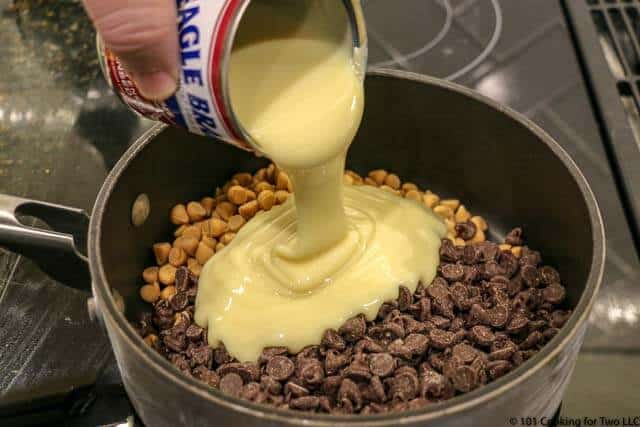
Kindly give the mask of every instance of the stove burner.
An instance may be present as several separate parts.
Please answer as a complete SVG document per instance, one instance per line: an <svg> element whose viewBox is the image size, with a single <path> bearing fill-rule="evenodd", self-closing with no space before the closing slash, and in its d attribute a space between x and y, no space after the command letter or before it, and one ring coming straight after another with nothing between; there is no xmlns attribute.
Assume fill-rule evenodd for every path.
<svg viewBox="0 0 640 427"><path fill-rule="evenodd" d="M364 5L370 39L370 62L372 67L394 67L428 74L448 80L456 80L465 75L487 59L497 44L502 32L503 16L498 0L480 0L468 1L456 7L452 7L452 0L404 0L401 7L390 10L385 0L367 0ZM467 30L456 21L474 12L480 12L470 18L476 21L493 22L490 34L478 34ZM407 32L405 28L421 28L422 31ZM394 40L393 44L387 40Z"/></svg>

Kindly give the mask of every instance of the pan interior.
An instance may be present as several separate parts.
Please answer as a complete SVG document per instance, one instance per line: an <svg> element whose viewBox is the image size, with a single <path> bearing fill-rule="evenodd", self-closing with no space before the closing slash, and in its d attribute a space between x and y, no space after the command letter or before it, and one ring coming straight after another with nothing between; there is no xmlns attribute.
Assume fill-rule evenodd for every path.
<svg viewBox="0 0 640 427"><path fill-rule="evenodd" d="M410 181L441 195L462 200L473 213L485 216L491 227L491 238L500 238L514 226L523 226L529 247L542 251L545 263L555 266L560 272L568 292L567 305L575 306L583 292L591 269L594 246L589 210L581 191L569 170L547 145L528 127L482 102L441 86L411 80L372 75L366 81L367 104L361 129L348 155L348 167L360 173L380 167L395 172L405 181ZM107 282L124 297L127 317L133 321L141 311L149 311L149 306L140 300L138 292L142 282L141 271L154 263L150 247L156 242L171 241L174 227L169 222L168 212L173 205L210 195L235 172L253 171L269 162L224 144L216 143L175 128L166 128L130 160L113 186L102 217L100 253ZM133 227L130 219L132 202L142 193L149 195L151 210L148 220L141 227Z"/></svg>

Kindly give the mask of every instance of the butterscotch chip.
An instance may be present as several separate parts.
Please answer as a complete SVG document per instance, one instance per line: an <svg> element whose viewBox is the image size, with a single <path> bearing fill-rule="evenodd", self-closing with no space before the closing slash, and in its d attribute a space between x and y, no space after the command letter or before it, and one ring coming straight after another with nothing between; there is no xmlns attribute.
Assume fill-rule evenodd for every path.
<svg viewBox="0 0 640 427"><path fill-rule="evenodd" d="M189 259L188 257L187 266L188 268L192 268L190 267L195 264L199 264L197 260L195 258L191 257Z"/></svg>
<svg viewBox="0 0 640 427"><path fill-rule="evenodd" d="M390 187L395 190L399 190L401 185L401 181L398 175L392 173L387 175L384 180L384 184Z"/></svg>
<svg viewBox="0 0 640 427"><path fill-rule="evenodd" d="M219 252L226 247L225 246L223 243L219 242L216 246L215 251L217 252Z"/></svg>
<svg viewBox="0 0 640 427"><path fill-rule="evenodd" d="M227 197L229 201L237 205L242 205L248 200L248 196L244 187L236 185L229 188L227 192Z"/></svg>
<svg viewBox="0 0 640 427"><path fill-rule="evenodd" d="M344 174L343 177L343 183L347 185L353 185L354 183L354 178L347 174Z"/></svg>
<svg viewBox="0 0 640 427"><path fill-rule="evenodd" d="M427 191L423 197L424 202L426 206L432 209L436 207L438 204L440 200L439 196L429 191Z"/></svg>
<svg viewBox="0 0 640 427"><path fill-rule="evenodd" d="M277 168L276 168L275 164L271 163L268 167L266 177L267 175L267 180L274 182L275 181Z"/></svg>
<svg viewBox="0 0 640 427"><path fill-rule="evenodd" d="M241 229L240 228L246 224L246 222L245 218L241 215L235 215L230 218L228 223L228 227L231 232L236 232Z"/></svg>
<svg viewBox="0 0 640 427"><path fill-rule="evenodd" d="M188 267L189 271L197 277L199 277L201 273L202 269L202 265L201 265L197 262Z"/></svg>
<svg viewBox="0 0 640 427"><path fill-rule="evenodd" d="M247 186L251 183L253 178L251 174L249 173L238 173L233 176L233 178L242 186Z"/></svg>
<svg viewBox="0 0 640 427"><path fill-rule="evenodd" d="M174 235L176 237L181 237L184 231L188 226L187 224L184 224L180 226L175 230Z"/></svg>
<svg viewBox="0 0 640 427"><path fill-rule="evenodd" d="M409 182L407 182L401 185L403 186L401 187L403 192L407 193L411 191L418 191L419 193L419 188L416 184Z"/></svg>
<svg viewBox="0 0 640 427"><path fill-rule="evenodd" d="M205 197L200 200L200 204L205 208L206 214L207 216L211 215L211 213L213 210L215 206L215 199L211 197Z"/></svg>
<svg viewBox="0 0 640 427"><path fill-rule="evenodd" d="M175 287L173 286L167 286L162 290L160 295L163 300L169 300L174 296L176 295L177 291Z"/></svg>
<svg viewBox="0 0 640 427"><path fill-rule="evenodd" d="M236 233L231 232L227 232L221 237L220 242L226 245L230 244L233 239L235 238L236 234Z"/></svg>
<svg viewBox="0 0 640 427"><path fill-rule="evenodd" d="M278 173L276 183L276 189L279 190L284 190L291 191L290 186L290 180L286 173L282 171Z"/></svg>
<svg viewBox="0 0 640 427"><path fill-rule="evenodd" d="M443 199L445 200L441 200L440 204L446 206L450 207L454 212L457 210L460 205L460 201L456 199Z"/></svg>
<svg viewBox="0 0 640 427"><path fill-rule="evenodd" d="M152 283L141 287L139 292L141 297L145 302L154 304L160 297L160 288L158 283Z"/></svg>
<svg viewBox="0 0 640 427"><path fill-rule="evenodd" d="M267 168L261 168L254 174L253 179L254 181L259 182L267 180Z"/></svg>
<svg viewBox="0 0 640 427"><path fill-rule="evenodd" d="M205 227L203 227L203 233L212 237L217 238L223 234L228 230L228 226L227 222L217 218L213 218L207 222L206 231L205 233Z"/></svg>
<svg viewBox="0 0 640 427"><path fill-rule="evenodd" d="M512 249L512 245L508 244L500 244L499 247L501 251L510 251Z"/></svg>
<svg viewBox="0 0 640 427"><path fill-rule="evenodd" d="M202 220L207 214L206 209L198 202L192 201L187 204L187 212L190 222L196 222Z"/></svg>
<svg viewBox="0 0 640 427"><path fill-rule="evenodd" d="M189 216L186 207L182 204L178 204L171 209L170 215L170 219L172 223L176 225L187 224L189 221Z"/></svg>
<svg viewBox="0 0 640 427"><path fill-rule="evenodd" d="M226 221L237 212L237 206L232 203L227 201L223 201L218 204L215 211L220 217L222 219Z"/></svg>
<svg viewBox="0 0 640 427"><path fill-rule="evenodd" d="M439 205L435 207L434 206L433 210L436 214L443 218L453 218L454 214L454 213L451 207L444 205Z"/></svg>
<svg viewBox="0 0 640 427"><path fill-rule="evenodd" d="M274 193L270 190L265 190L260 193L257 198L260 208L266 211L270 210L274 205L276 201L276 197Z"/></svg>
<svg viewBox="0 0 640 427"><path fill-rule="evenodd" d="M150 334L144 338L145 343L150 346L154 348L158 341L158 336L154 334Z"/></svg>
<svg viewBox="0 0 640 427"><path fill-rule="evenodd" d="M456 210L455 217L456 222L460 223L464 223L470 220L471 219L471 215L468 211L464 205L460 205L458 209Z"/></svg>
<svg viewBox="0 0 640 427"><path fill-rule="evenodd" d="M257 200L257 196L255 192L251 190L247 189L246 191L247 197L247 201Z"/></svg>
<svg viewBox="0 0 640 427"><path fill-rule="evenodd" d="M239 207L238 211L247 221L251 218L257 213L259 205L257 200L253 200L255 201L248 202Z"/></svg>
<svg viewBox="0 0 640 427"><path fill-rule="evenodd" d="M194 255L198 245L198 239L191 237L180 237L174 241L173 247L180 248L185 251L188 255L192 256Z"/></svg>
<svg viewBox="0 0 640 427"><path fill-rule="evenodd" d="M288 199L289 195L288 191L280 190L278 191L276 191L275 195L277 204L281 204L284 203Z"/></svg>
<svg viewBox="0 0 640 427"><path fill-rule="evenodd" d="M222 192L223 194L227 194L230 188L239 184L237 180L236 180L233 179L227 182L226 182L222 188Z"/></svg>
<svg viewBox="0 0 640 427"><path fill-rule="evenodd" d="M218 243L216 239L208 236L203 236L200 242L213 249L215 249L216 244Z"/></svg>
<svg viewBox="0 0 640 427"><path fill-rule="evenodd" d="M202 232L201 226L193 225L191 226L187 226L182 233L181 236L186 238L188 237L192 237L198 240L201 238Z"/></svg>
<svg viewBox="0 0 640 427"><path fill-rule="evenodd" d="M487 239L486 238L484 231L482 229L478 228L475 235L470 241L472 243L476 243L483 242Z"/></svg>
<svg viewBox="0 0 640 427"><path fill-rule="evenodd" d="M522 249L524 249L520 246L514 246L516 247L512 247L511 250L512 254L518 258L520 258L522 254Z"/></svg>
<svg viewBox="0 0 640 427"><path fill-rule="evenodd" d="M423 198L420 192L412 189L413 190L408 190L405 194L405 198L410 199L415 201L420 202L424 199Z"/></svg>
<svg viewBox="0 0 640 427"><path fill-rule="evenodd" d="M159 282L165 285L172 285L175 281L176 269L177 268L170 264L164 264L159 270L158 276Z"/></svg>
<svg viewBox="0 0 640 427"><path fill-rule="evenodd" d="M272 191L274 190L274 186L268 182L264 181L258 183L254 186L254 190L258 193L260 193L267 190Z"/></svg>
<svg viewBox="0 0 640 427"><path fill-rule="evenodd" d="M214 250L208 246L202 243L201 242L198 246L197 251L196 249L195 257L199 264L204 265L214 254Z"/></svg>
<svg viewBox="0 0 640 427"><path fill-rule="evenodd" d="M368 186L378 187L379 185L375 180L369 177L366 177L364 180L364 185L370 185Z"/></svg>
<svg viewBox="0 0 640 427"><path fill-rule="evenodd" d="M158 279L158 275L159 267L155 266L153 266L145 269L142 274L143 280L147 283L153 283L157 281Z"/></svg>
<svg viewBox="0 0 640 427"><path fill-rule="evenodd" d="M156 259L157 265L161 266L167 263L169 253L171 249L171 244L167 243L158 243L153 245L153 251Z"/></svg>
<svg viewBox="0 0 640 427"><path fill-rule="evenodd" d="M383 184L388 174L389 173L385 170L381 169L377 169L370 172L369 171L368 177L372 179L375 183L375 185L379 186ZM366 183L366 178L365 181Z"/></svg>
<svg viewBox="0 0 640 427"><path fill-rule="evenodd" d="M181 248L175 247L170 250L168 259L169 263L175 267L179 267L185 264L187 260L187 253Z"/></svg>
<svg viewBox="0 0 640 427"><path fill-rule="evenodd" d="M482 231L487 231L488 227L488 226L485 220L480 216L475 216L471 218L471 220L476 226L476 227Z"/></svg>

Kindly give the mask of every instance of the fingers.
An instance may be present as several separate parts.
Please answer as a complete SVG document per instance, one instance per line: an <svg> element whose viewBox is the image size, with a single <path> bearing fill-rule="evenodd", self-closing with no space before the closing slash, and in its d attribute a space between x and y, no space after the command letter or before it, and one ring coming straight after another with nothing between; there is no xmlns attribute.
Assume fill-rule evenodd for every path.
<svg viewBox="0 0 640 427"><path fill-rule="evenodd" d="M179 72L179 56L175 0L84 0L85 6L93 22L105 45L118 56L144 96L153 100L164 100L173 94L177 88Z"/></svg>

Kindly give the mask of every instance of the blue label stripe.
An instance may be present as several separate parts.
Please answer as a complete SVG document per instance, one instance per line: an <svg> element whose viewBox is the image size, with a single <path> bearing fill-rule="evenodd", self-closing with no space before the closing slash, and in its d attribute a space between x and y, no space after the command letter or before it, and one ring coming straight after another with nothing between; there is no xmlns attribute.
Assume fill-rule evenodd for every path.
<svg viewBox="0 0 640 427"><path fill-rule="evenodd" d="M165 105L169 108L173 115L173 119L177 125L183 128L188 129L188 127L186 123L182 112L179 106L176 96L175 95L164 101Z"/></svg>

